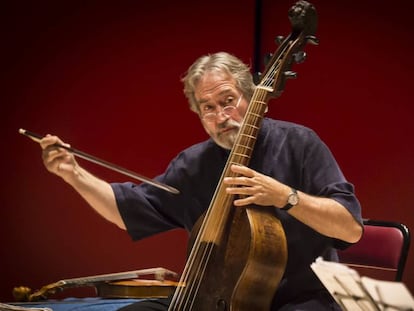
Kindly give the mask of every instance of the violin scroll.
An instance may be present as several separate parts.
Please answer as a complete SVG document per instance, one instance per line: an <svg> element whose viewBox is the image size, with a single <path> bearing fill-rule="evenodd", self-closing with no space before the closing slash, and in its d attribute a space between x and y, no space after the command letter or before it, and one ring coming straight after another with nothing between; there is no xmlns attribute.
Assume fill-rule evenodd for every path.
<svg viewBox="0 0 414 311"><path fill-rule="evenodd" d="M255 78L262 77L261 81L257 84L259 88L268 92L268 97L279 97L285 88L286 79L291 79L296 77L296 73L290 69L293 63L302 63L306 58L306 54L303 50L304 46L308 43L315 45L319 42L315 35L317 24L317 14L313 5L306 1L301 0L289 9L288 16L292 26L292 31L287 37L277 36L275 40L277 44L279 44L278 48L274 54L268 54L265 58L265 62L266 68L263 74L259 75Z"/></svg>
<svg viewBox="0 0 414 311"><path fill-rule="evenodd" d="M47 299L50 296L58 292L64 290L66 283L62 281L59 281L54 283L44 286L40 289L34 292L28 287L24 286L20 286L13 288L12 294L16 301L21 302L31 302L43 300Z"/></svg>

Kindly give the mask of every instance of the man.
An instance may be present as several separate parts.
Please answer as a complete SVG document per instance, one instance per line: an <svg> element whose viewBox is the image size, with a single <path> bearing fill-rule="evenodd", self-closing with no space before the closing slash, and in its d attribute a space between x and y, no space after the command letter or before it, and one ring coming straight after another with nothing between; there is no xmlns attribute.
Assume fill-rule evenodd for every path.
<svg viewBox="0 0 414 311"><path fill-rule="evenodd" d="M224 180L228 194L243 195L233 201L236 208L253 204L273 209L283 225L288 246L288 260L284 275L273 299L272 310L340 310L336 304L310 269L310 264L321 255L327 260L337 260L335 248L343 248L359 240L362 233L361 209L351 184L346 181L330 151L312 130L296 124L265 118L260 129L249 167L232 165L231 169L241 177L229 177ZM94 176L78 165L73 155L61 148L56 148L53 143L63 143L57 136L48 136L41 140L44 163L48 170L64 179L102 216L128 232L134 240L178 227L190 230L209 205L255 88L249 68L237 58L227 53L222 52L199 58L189 69L183 80L185 94L193 111L198 114L202 125L211 138L188 148L180 153L170 164L165 173L157 177L158 181L179 189L180 195L174 195L147 184L119 183L110 184ZM133 304L127 310L167 310L168 301Z"/></svg>

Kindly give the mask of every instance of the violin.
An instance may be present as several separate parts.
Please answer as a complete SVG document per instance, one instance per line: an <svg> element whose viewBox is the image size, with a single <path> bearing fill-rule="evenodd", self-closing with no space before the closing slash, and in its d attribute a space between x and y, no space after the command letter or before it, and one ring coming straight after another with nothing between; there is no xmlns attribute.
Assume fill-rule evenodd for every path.
<svg viewBox="0 0 414 311"><path fill-rule="evenodd" d="M157 298L168 297L175 289L179 283L173 280L177 278L177 273L163 268L152 268L146 269L123 272L68 279L64 279L47 285L34 292L29 287L23 286L13 288L13 295L16 301L21 302L31 302L48 299L52 295L69 288L90 287L95 287L98 296L104 298ZM152 279L142 278L151 276Z"/></svg>

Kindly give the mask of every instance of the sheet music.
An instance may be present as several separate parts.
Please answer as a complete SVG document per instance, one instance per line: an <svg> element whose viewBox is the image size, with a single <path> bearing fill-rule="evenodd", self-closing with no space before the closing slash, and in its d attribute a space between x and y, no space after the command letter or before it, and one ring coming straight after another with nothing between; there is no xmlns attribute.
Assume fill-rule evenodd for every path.
<svg viewBox="0 0 414 311"><path fill-rule="evenodd" d="M409 310L414 311L414 298L404 284L399 282L382 281L366 277L360 277L356 270L352 269L341 263L325 261L319 257L311 266L312 269L326 288L338 303L344 310L360 311L378 311L385 310L389 311L404 310Z"/></svg>
<svg viewBox="0 0 414 311"><path fill-rule="evenodd" d="M414 310L414 299L407 288L403 283L399 282L395 282L378 280L363 276L361 278L361 282L366 289L370 294L374 301L376 301L380 307L381 310L393 311L396 310Z"/></svg>
<svg viewBox="0 0 414 311"><path fill-rule="evenodd" d="M337 302L344 310L363 311L378 311L378 309L364 290L360 282L360 277L356 271L340 263L324 261L322 258L318 258L315 263L310 266L320 280Z"/></svg>

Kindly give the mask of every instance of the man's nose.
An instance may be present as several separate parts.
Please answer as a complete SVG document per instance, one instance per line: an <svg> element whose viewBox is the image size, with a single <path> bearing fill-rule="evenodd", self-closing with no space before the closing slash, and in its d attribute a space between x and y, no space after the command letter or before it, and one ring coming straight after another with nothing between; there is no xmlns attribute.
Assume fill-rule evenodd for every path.
<svg viewBox="0 0 414 311"><path fill-rule="evenodd" d="M217 111L216 116L216 120L219 124L220 123L224 122L230 118L230 115L226 114L224 109L222 108L224 107L220 107L219 111Z"/></svg>

